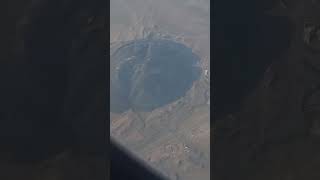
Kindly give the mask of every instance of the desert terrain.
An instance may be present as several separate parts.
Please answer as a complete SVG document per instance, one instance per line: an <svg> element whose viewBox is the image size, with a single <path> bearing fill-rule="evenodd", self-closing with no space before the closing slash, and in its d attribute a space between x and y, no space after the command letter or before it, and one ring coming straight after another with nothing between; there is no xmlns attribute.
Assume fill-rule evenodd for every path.
<svg viewBox="0 0 320 180"><path fill-rule="evenodd" d="M171 179L178 180L209 179L210 173L210 97L210 60L210 0L192 0L188 1L176 0L166 0L162 1L148 0L110 0L110 35L111 77L116 75L117 65L119 55L115 56L119 49L131 42L164 40L179 44L187 49L198 58L196 65L200 72L197 77L188 88L183 88L183 93L178 93L176 98L160 103L150 109L133 108L133 105L137 105L136 101L122 111L111 111L110 133L112 138L149 165ZM171 77L176 78L177 88L180 81L187 79L188 75L180 76L173 73ZM152 77L150 81L131 81L133 87L135 82L142 82L135 86L141 87L148 86L147 82L153 84ZM175 71L182 73L181 68L169 64L167 74ZM164 83L166 87L160 86L158 87L174 90L174 85ZM176 50L176 58L180 57L182 51ZM149 45L156 53L158 48ZM133 94L139 94L139 89L136 90ZM116 85L111 84L111 91ZM151 53L156 60L158 56ZM165 46L162 52L167 51ZM159 71L163 74L167 72ZM125 58L130 59L129 55Z"/></svg>

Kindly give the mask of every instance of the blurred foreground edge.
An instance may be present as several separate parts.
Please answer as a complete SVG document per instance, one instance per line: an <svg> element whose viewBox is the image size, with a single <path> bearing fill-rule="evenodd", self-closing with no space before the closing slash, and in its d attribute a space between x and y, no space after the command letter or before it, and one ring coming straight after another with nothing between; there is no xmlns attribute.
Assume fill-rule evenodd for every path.
<svg viewBox="0 0 320 180"><path fill-rule="evenodd" d="M110 179L113 180L165 180L167 179L162 176L156 172L141 161L136 158L132 155L120 145L114 142L111 142L111 166Z"/></svg>

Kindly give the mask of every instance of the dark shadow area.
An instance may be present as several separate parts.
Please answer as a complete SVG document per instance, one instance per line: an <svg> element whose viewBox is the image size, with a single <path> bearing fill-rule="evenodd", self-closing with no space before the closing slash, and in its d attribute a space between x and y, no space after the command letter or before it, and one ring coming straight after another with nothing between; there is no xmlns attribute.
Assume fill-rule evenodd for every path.
<svg viewBox="0 0 320 180"><path fill-rule="evenodd" d="M8 23L2 35L10 42L7 48L9 54L1 52L0 77L1 88L0 95L1 100L0 143L1 168L0 173L1 179L13 179L4 175L6 171L11 171L20 166L30 167L42 165L57 169L56 173L50 174L41 179L56 177L63 179L96 179L106 179L106 163L99 162L106 158L106 146L108 142L106 134L107 107L106 60L106 45L108 41L107 28L107 1L95 0L91 1L81 0L54 1L48 0L25 1L21 8L18 0L15 4L7 2L2 8L10 8L5 10ZM90 170L87 166L75 165L59 170L60 165L55 166L55 163L64 152L72 152L66 159L77 158L72 160L84 164L89 163L86 159L90 159L90 167L99 166ZM6 164L17 164L10 170L5 169ZM100 176L90 175L89 171L94 172ZM34 177L23 177L22 179L37 179ZM88 172L85 176L81 177L81 172ZM36 176L42 174L40 170ZM64 164L70 164L67 160ZM41 169L46 172L46 168Z"/></svg>
<svg viewBox="0 0 320 180"><path fill-rule="evenodd" d="M251 93L261 79L267 68L273 62L277 61L285 50L289 45L290 31L290 23L286 18L276 17L272 17L264 12L274 5L271 1L266 2L264 1L258 3L252 0L238 1L229 0L227 1L214 0L212 8L212 39L211 43L212 49L212 76L214 97L213 95L214 116L218 118L224 115L235 111L239 108L244 97Z"/></svg>
<svg viewBox="0 0 320 180"><path fill-rule="evenodd" d="M256 153L260 150L265 150L263 145L258 143L263 142L261 134L265 124L263 124L256 112L265 110L257 107L251 107L244 109L244 102L248 96L255 94L259 83L264 79L267 70L273 63L278 63L286 51L289 47L292 31L292 27L287 18L281 17L274 17L264 13L275 5L275 1L259 1L247 0L243 1L221 0L215 0L211 9L212 15L212 30L211 34L212 60L212 97L213 115L211 116L214 120L212 124L214 128L212 148L212 155L211 172L215 180L248 179L251 175L256 173L257 158L264 158L263 154L259 157ZM257 98L256 101L262 108L264 102ZM240 113L244 117L237 118Z"/></svg>

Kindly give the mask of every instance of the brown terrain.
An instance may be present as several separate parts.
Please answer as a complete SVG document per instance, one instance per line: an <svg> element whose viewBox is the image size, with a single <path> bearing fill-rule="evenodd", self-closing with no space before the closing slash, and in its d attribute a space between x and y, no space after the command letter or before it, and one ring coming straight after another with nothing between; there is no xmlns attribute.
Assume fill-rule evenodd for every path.
<svg viewBox="0 0 320 180"><path fill-rule="evenodd" d="M210 171L209 153L210 151L209 143L210 137L210 117L209 104L210 90L209 86L210 66L210 32L210 21L209 8L210 2L207 0L192 0L188 1L176 0L166 0L162 1L150 0L111 0L111 25L110 38L111 54L126 42L139 39L144 39L151 36L158 38L168 39L183 44L191 49L200 59L201 73L200 77L186 93L186 95L170 103L147 112L136 111L132 109L122 113L117 113L111 112L111 120L110 124L111 132L111 137L117 142L121 144L147 164L151 166L171 179L182 180L209 179Z"/></svg>

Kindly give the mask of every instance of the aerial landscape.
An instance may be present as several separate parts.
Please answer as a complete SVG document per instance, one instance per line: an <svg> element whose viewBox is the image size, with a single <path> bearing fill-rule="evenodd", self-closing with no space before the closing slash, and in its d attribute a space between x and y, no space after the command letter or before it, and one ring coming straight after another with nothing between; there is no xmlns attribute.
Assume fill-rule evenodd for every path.
<svg viewBox="0 0 320 180"><path fill-rule="evenodd" d="M111 138L144 162L170 179L177 180L209 179L210 174L210 65L210 0L191 0L187 1L177 0L166 0L162 1L148 0L111 0L110 5L110 106L111 113L110 132Z"/></svg>

